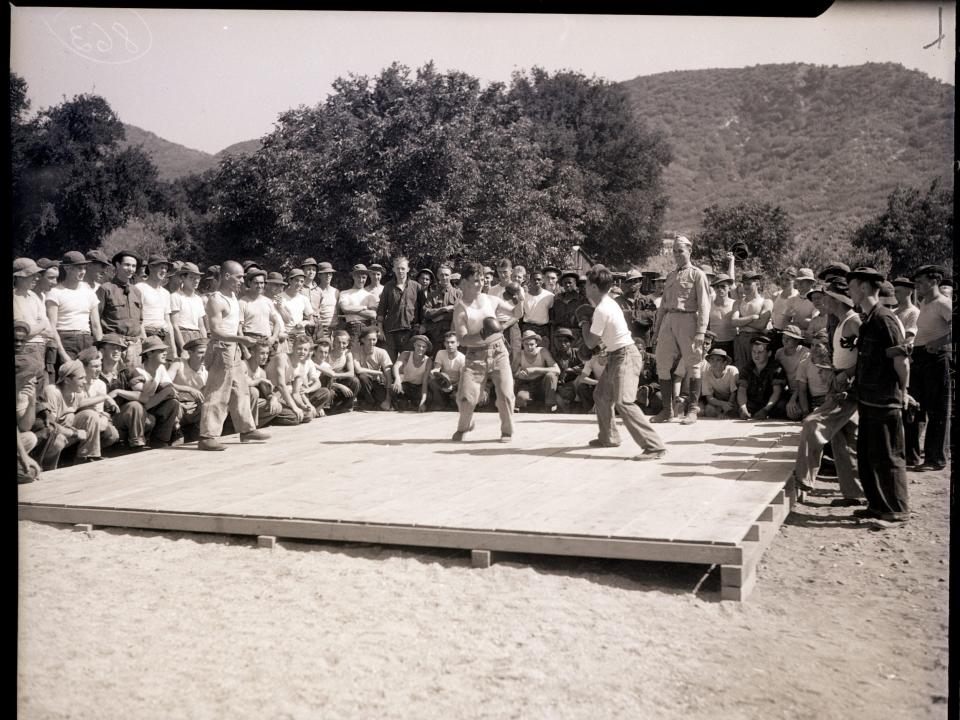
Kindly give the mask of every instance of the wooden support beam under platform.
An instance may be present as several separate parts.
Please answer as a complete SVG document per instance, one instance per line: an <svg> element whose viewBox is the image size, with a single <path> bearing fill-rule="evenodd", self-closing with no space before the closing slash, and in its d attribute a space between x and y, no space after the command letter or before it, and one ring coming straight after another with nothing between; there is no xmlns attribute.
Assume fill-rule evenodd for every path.
<svg viewBox="0 0 960 720"><path fill-rule="evenodd" d="M354 413L295 427L270 428L274 438L263 444L240 445L235 435L224 439L228 452L207 454L191 445L131 455L45 473L41 481L19 487L19 518L37 521L258 536L263 547L272 547L276 539L307 539L470 549L475 566L487 566L493 553L504 552L595 557L720 565L723 598L744 599L755 581L756 563L790 510L792 487L787 485L795 451L797 423L702 420L692 426L658 425L669 452L660 461L637 463L630 459L640 451L623 431L624 444L617 448L588 448L597 430L593 416L519 414L512 444L500 445L497 415L478 414L477 427L462 443L449 440L457 418L453 413Z"/></svg>

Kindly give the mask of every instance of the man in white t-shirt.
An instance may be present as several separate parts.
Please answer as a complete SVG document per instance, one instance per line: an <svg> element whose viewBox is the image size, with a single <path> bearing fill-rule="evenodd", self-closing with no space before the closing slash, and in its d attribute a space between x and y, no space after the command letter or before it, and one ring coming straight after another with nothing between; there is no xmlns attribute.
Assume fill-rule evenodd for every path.
<svg viewBox="0 0 960 720"><path fill-rule="evenodd" d="M370 272L364 264L355 264L352 269L353 287L340 293L339 298L339 313L343 317L346 330L350 335L354 352L359 349L359 338L363 327L375 324L377 307L379 303L379 299L365 287Z"/></svg>
<svg viewBox="0 0 960 720"><path fill-rule="evenodd" d="M61 267L64 273L64 280L48 292L46 298L46 310L50 325L53 330L59 358L59 364L78 357L81 351L92 346L103 335L99 318L99 300L94 291L83 281L88 263L84 255L77 251L68 251L61 259Z"/></svg>
<svg viewBox="0 0 960 720"><path fill-rule="evenodd" d="M443 409L451 406L456 408L456 397L461 375L465 364L465 355L459 351L456 332L448 331L443 338L443 348L436 355L431 372L429 383L432 409Z"/></svg>
<svg viewBox="0 0 960 720"><path fill-rule="evenodd" d="M523 319L521 323L522 331L532 330L542 338L543 347L551 351L552 345L550 322L550 309L553 304L554 294L544 287L545 283L544 274L538 270L530 274L529 290L525 293L523 303Z"/></svg>
<svg viewBox="0 0 960 720"><path fill-rule="evenodd" d="M179 273L181 280L181 285L175 292L171 293L171 315L172 323L177 329L178 338L181 343L178 348L182 350L191 340L207 337L205 320L206 316L205 304L203 298L196 292L202 274L193 262L184 262L181 267Z"/></svg>
<svg viewBox="0 0 960 720"><path fill-rule="evenodd" d="M142 324L147 337L156 336L165 342L172 357L175 347L182 347L182 339L178 340L177 332L171 320L171 297L169 291L162 286L169 270L170 262L162 255L150 255L147 262L147 278L136 285L142 297Z"/></svg>
<svg viewBox="0 0 960 720"><path fill-rule="evenodd" d="M610 272L602 265L593 265L587 274L586 296L594 308L592 321L582 321L581 330L585 344L592 349L599 345L608 355L607 365L594 394L600 436L590 441L591 447L613 447L621 444L614 416L615 411L634 440L645 451L634 460L657 460L665 455L666 449L661 439L635 402L642 365L642 357L635 345L621 307L607 294L613 282Z"/></svg>
<svg viewBox="0 0 960 720"><path fill-rule="evenodd" d="M296 268L287 275L287 285L280 297L283 306L289 314L291 319L287 328L292 335L299 331L303 332L306 325L313 323L314 313L313 307L308 297L301 292L305 281L305 274L302 269Z"/></svg>

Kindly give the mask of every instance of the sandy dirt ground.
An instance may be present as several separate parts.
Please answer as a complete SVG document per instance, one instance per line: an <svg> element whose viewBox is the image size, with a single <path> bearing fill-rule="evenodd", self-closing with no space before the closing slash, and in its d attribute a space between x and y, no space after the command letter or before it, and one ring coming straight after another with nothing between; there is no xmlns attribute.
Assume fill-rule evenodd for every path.
<svg viewBox="0 0 960 720"><path fill-rule="evenodd" d="M818 494L791 516L762 560L756 589L746 603L719 602L719 573L700 566L503 555L488 569L472 569L468 553L326 543L283 542L272 551L258 548L252 538L106 529L85 533L64 526L19 522L18 715L22 718L695 718L925 719L947 717L949 475L944 473L911 474L912 520L900 528L879 531L849 519L849 510L826 507L831 495Z"/></svg>

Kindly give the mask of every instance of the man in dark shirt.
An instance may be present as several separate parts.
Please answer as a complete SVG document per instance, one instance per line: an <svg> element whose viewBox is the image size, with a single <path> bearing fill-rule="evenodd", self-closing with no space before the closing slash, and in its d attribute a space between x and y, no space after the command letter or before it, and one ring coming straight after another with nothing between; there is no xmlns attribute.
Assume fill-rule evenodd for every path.
<svg viewBox="0 0 960 720"><path fill-rule="evenodd" d="M439 267L437 275L437 284L429 289L424 306L424 321L425 333L435 348L442 348L444 341L444 337L451 329L454 306L461 296L461 292L449 284L453 269L448 265L444 264Z"/></svg>
<svg viewBox="0 0 960 720"><path fill-rule="evenodd" d="M575 315L576 309L587 302L586 298L580 291L578 285L579 277L578 273L572 270L567 270L562 273L560 280L560 293L555 296L553 304L550 310L550 321L556 335L557 329L564 327L568 328L573 332L575 346L581 341L579 324Z"/></svg>
<svg viewBox="0 0 960 720"><path fill-rule="evenodd" d="M134 367L140 364L141 341L146 337L142 322L142 300L140 292L136 287L134 279L141 261L136 255L129 251L123 250L114 255L112 260L115 270L114 276L110 282L104 282L96 292L99 300L99 311L102 330L104 334L113 333L123 337L126 343L124 362L129 367Z"/></svg>
<svg viewBox="0 0 960 720"><path fill-rule="evenodd" d="M739 377L737 399L741 419L762 420L768 418L785 418L787 398L783 391L786 384L786 375L781 365L771 357L770 346L771 340L766 335L756 335L751 342L751 362Z"/></svg>
<svg viewBox="0 0 960 720"><path fill-rule="evenodd" d="M556 394L558 404L563 411L568 411L576 406L577 400L575 381L583 369L583 362L573 345L573 332L568 328L560 328L555 332L553 356L560 370Z"/></svg>
<svg viewBox="0 0 960 720"><path fill-rule="evenodd" d="M858 351L855 384L858 405L859 427L857 442L857 463L862 487L869 507L853 512L855 516L894 522L906 521L909 513L902 411L906 406L908 396L905 390L909 384L909 349L899 323L893 312L879 303L879 293L884 277L873 268L859 267L847 274L850 296L864 313L856 343Z"/></svg>
<svg viewBox="0 0 960 720"><path fill-rule="evenodd" d="M399 352L409 349L410 338L416 334L420 334L424 315L423 310L426 299L422 287L414 280L409 277L409 260L402 256L395 259L393 264L394 278L384 285L377 311L377 325L385 340L385 347L392 361L396 362Z"/></svg>

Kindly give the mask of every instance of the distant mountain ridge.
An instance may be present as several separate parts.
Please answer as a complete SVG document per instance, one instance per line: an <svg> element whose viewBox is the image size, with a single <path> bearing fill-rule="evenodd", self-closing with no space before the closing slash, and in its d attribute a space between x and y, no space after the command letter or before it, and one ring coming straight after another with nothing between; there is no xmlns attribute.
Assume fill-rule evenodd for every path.
<svg viewBox="0 0 960 720"><path fill-rule="evenodd" d="M679 71L639 77L622 83L638 116L652 128L665 134L673 150L673 160L663 175L669 202L663 230L691 233L699 229L704 207L756 200L779 204L794 218L796 231L809 238L858 225L884 208L887 195L898 184L926 187L934 177L941 177L952 188L954 87L892 62L849 67L832 67L803 64L761 65L746 68ZM233 144L214 155L175 144L127 124L127 144L142 144L157 165L160 177L166 180L215 167L226 156L255 153L262 143L258 138Z"/></svg>
<svg viewBox="0 0 960 720"><path fill-rule="evenodd" d="M664 229L690 233L699 228L704 207L756 199L780 205L794 218L796 230L806 237L833 234L837 229L859 224L884 209L887 196L897 184L926 187L934 177L942 177L951 188L954 150L954 87L895 63L871 64L848 67L828 67L803 64L761 65L746 68L681 71L638 77L623 84L640 119L666 135L675 156L663 175L669 199Z"/></svg>

